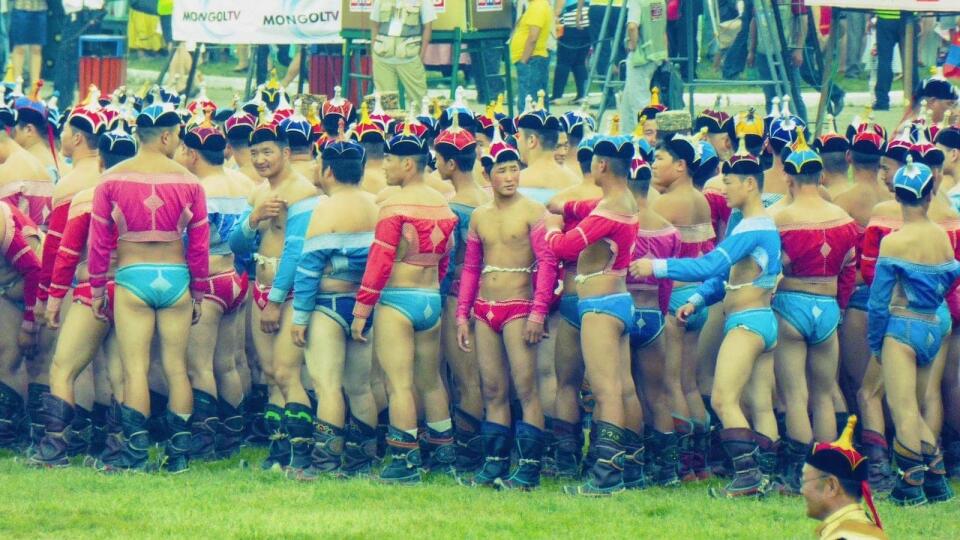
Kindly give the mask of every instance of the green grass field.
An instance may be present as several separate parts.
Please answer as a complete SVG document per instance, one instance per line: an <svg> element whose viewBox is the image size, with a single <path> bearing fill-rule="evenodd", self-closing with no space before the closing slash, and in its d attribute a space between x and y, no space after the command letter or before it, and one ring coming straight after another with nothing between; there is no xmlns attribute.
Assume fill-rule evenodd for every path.
<svg viewBox="0 0 960 540"><path fill-rule="evenodd" d="M764 500L714 500L707 497L707 484L693 484L674 489L650 489L605 499L585 500L563 496L557 483L549 482L534 493L504 493L460 487L452 479L436 478L419 487L385 486L369 481L322 481L311 484L296 483L275 472L261 472L257 465L264 451L245 450L241 457L253 465L244 469L240 458L213 464L193 464L190 472L174 477L159 474L106 476L80 467L61 470L32 470L15 461L10 453L0 453L0 538L288 538L479 538L502 537L547 538L681 538L686 539L811 538L816 522L805 517L803 499L774 496ZM960 539L957 500L940 505L903 510L881 501L878 508L890 538Z"/></svg>

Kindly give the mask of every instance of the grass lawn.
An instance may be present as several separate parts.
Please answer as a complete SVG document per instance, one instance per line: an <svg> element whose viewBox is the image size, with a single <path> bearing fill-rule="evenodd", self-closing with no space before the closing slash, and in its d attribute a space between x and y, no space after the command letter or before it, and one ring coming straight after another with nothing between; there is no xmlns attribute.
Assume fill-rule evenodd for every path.
<svg viewBox="0 0 960 540"><path fill-rule="evenodd" d="M177 477L161 475L129 475L105 476L81 467L50 471L29 469L13 460L8 452L0 454L0 538L295 538L360 538L565 537L722 539L727 538L811 538L816 522L805 517L803 499L774 497L764 500L713 500L708 497L705 484L687 485L677 489L650 489L595 501L565 497L553 481L535 493L504 493L460 487L448 478L433 479L419 487L385 486L369 481L325 481L303 485L257 468L263 450L245 450L241 456L253 466L243 469L240 458L213 464L194 464L189 472ZM939 505L905 510L880 501L879 510L890 538L960 539L957 501Z"/></svg>

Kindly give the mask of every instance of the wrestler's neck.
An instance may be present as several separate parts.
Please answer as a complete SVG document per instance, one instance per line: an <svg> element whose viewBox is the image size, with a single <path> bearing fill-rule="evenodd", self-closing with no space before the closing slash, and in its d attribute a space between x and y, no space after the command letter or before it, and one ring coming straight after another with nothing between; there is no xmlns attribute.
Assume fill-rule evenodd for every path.
<svg viewBox="0 0 960 540"><path fill-rule="evenodd" d="M775 193L786 194L787 189L769 189L769 186L777 187L786 185L786 174L784 170L784 166L782 161L775 158L769 171L765 173L765 187L763 191L765 193Z"/></svg>
<svg viewBox="0 0 960 540"><path fill-rule="evenodd" d="M821 177L821 182L825 187L829 187L846 183L847 179L846 174L838 174L828 173L824 172Z"/></svg>
<svg viewBox="0 0 960 540"><path fill-rule="evenodd" d="M742 205L735 208L739 209L745 218L755 217L766 214L761 197L760 192L756 192L745 199Z"/></svg>
<svg viewBox="0 0 960 540"><path fill-rule="evenodd" d="M236 164L238 168L243 168L248 166L251 162L249 151L243 150L233 152L233 159Z"/></svg>
<svg viewBox="0 0 960 540"><path fill-rule="evenodd" d="M426 180L426 173L421 171L422 172L413 172L407 175L400 179L399 185L401 189L417 186L425 184Z"/></svg>
<svg viewBox="0 0 960 540"><path fill-rule="evenodd" d="M877 170L869 168L860 169L854 166L853 171L853 179L855 184L861 184L872 187L878 184L877 177Z"/></svg>
<svg viewBox="0 0 960 540"><path fill-rule="evenodd" d="M548 152L539 150L530 150L529 159L527 163L527 168L530 170L539 170L551 168L558 168L562 166L556 162L553 151Z"/></svg>
<svg viewBox="0 0 960 540"><path fill-rule="evenodd" d="M623 192L628 190L627 181L626 177L620 177L610 174L606 174L595 178L597 185L601 188L604 200L605 199L615 198L623 194Z"/></svg>
<svg viewBox="0 0 960 540"><path fill-rule="evenodd" d="M199 159L195 167L191 172L201 180L215 176L219 176L225 173L223 165L214 165L200 161Z"/></svg>
<svg viewBox="0 0 960 540"><path fill-rule="evenodd" d="M304 153L291 153L289 160L291 162L302 162L311 161L314 159L309 151Z"/></svg>
<svg viewBox="0 0 960 540"><path fill-rule="evenodd" d="M930 218L928 214L929 205L913 206L901 205L902 218L903 224L912 223L916 223L931 222Z"/></svg>
<svg viewBox="0 0 960 540"><path fill-rule="evenodd" d="M823 201L818 184L803 184L793 183L789 193L793 201L802 201L806 202L817 201Z"/></svg>
<svg viewBox="0 0 960 540"><path fill-rule="evenodd" d="M99 167L99 152L96 150L77 146L70 155L74 169L85 167Z"/></svg>
<svg viewBox="0 0 960 540"><path fill-rule="evenodd" d="M685 174L683 175L679 175L671 182L666 186L663 193L666 194L675 193L683 191L696 191L696 188L694 187L692 177Z"/></svg>
<svg viewBox="0 0 960 540"><path fill-rule="evenodd" d="M0 162L5 161L14 154L19 151L25 150L12 138L4 134L0 134Z"/></svg>
<svg viewBox="0 0 960 540"><path fill-rule="evenodd" d="M479 186L476 182L472 173L473 172L464 172L457 170L448 178L444 178L444 180L449 180L453 186L456 193L458 194L462 194L480 190Z"/></svg>
<svg viewBox="0 0 960 540"><path fill-rule="evenodd" d="M363 191L363 190L359 184L348 184L334 181L329 185L324 186L324 190L331 200L347 195Z"/></svg>

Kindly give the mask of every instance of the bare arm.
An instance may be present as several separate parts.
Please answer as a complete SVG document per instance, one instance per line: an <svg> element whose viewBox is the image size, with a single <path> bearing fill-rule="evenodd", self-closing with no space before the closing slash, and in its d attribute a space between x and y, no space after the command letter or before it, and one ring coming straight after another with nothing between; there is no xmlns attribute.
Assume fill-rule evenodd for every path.
<svg viewBox="0 0 960 540"><path fill-rule="evenodd" d="M529 35L525 44L523 53L520 60L520 63L526 64L530 59L534 50L537 41L542 30L540 27L531 27L530 30Z"/></svg>

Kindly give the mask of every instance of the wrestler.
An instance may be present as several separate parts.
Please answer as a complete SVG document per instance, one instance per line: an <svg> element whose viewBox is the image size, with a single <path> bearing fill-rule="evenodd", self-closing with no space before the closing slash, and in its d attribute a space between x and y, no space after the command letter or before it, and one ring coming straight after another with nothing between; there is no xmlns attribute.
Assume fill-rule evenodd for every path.
<svg viewBox="0 0 960 540"><path fill-rule="evenodd" d="M57 161L55 143L55 136L52 126L49 125L50 111L46 103L39 98L39 92L43 85L43 80L35 82L31 97L23 96L16 99L12 105L16 112L16 124L11 134L16 141L43 164L47 172L47 181L52 184L58 182L60 177L60 165ZM48 205L52 189L42 184L33 182L24 184L23 189L24 196L44 200ZM31 219L41 217L41 210L44 206L38 206L30 215Z"/></svg>
<svg viewBox="0 0 960 540"><path fill-rule="evenodd" d="M350 137L360 143L364 150L365 165L363 169L363 178L360 185L363 190L375 195L385 188L387 184L383 170L384 153L383 149L386 138L383 126L373 121L368 113L366 102L361 105L361 113L359 122L350 130Z"/></svg>
<svg viewBox="0 0 960 540"><path fill-rule="evenodd" d="M953 125L939 130L934 140L935 145L945 154L945 159L942 168L942 174L943 178L942 182L944 186L951 186L948 193L956 208L960 206L957 202L957 196L960 192L958 185L960 178L960 125Z"/></svg>
<svg viewBox="0 0 960 540"><path fill-rule="evenodd" d="M5 261L0 264L0 291L0 323L6 336L7 345L0 350L0 448L15 450L21 449L21 429L24 423L24 398L27 387L27 375L23 359L29 359L34 354L37 340L37 329L32 310L24 307L34 302L39 281L40 261L36 252L40 244L40 236L36 226L21 211L0 200L0 226L2 230L0 245ZM0 139L0 149L4 145Z"/></svg>
<svg viewBox="0 0 960 540"><path fill-rule="evenodd" d="M317 138L312 126L308 120L299 113L299 102L295 106L296 113L280 121L280 128L286 135L290 151L289 163L294 172L308 179L313 178L315 165L312 153L313 149L313 144Z"/></svg>
<svg viewBox="0 0 960 540"><path fill-rule="evenodd" d="M924 106L931 113L930 120L931 125L937 125L947 120L947 113L952 109L956 108L960 94L955 86L948 80L944 76L942 67L938 67L933 76L920 82L918 90L914 98L915 105Z"/></svg>
<svg viewBox="0 0 960 540"><path fill-rule="evenodd" d="M294 312L291 332L294 345L305 348L306 365L317 392L318 404L310 465L296 471L296 479L313 480L323 475L369 475L375 454L377 411L370 385L371 351L370 344L349 340L357 288L368 257L378 210L373 196L359 187L363 173L364 151L360 144L350 141L333 141L323 148L321 176L322 188L331 196L316 206L307 229L294 286ZM345 394L349 403L350 417L346 416Z"/></svg>
<svg viewBox="0 0 960 540"><path fill-rule="evenodd" d="M631 138L626 136L603 136L596 139L591 169L593 177L604 193L594 210L571 230L561 233L562 216L550 214L546 217L547 241L551 250L563 261L578 257L576 280L581 343L586 373L596 400L593 416L597 429L595 448L596 461L586 475L586 481L580 485L565 486L564 491L570 495L601 496L623 491L625 480L635 482L643 477L642 411L631 373L629 334L634 323L632 299L626 288L626 271L633 253L639 228L636 200L626 186L635 149Z"/></svg>
<svg viewBox="0 0 960 540"><path fill-rule="evenodd" d="M463 352L472 352L470 314L476 319L476 348L486 416L483 428L484 465L474 479L475 485L493 485L503 489L529 490L539 486L544 445L544 418L537 386L536 365L536 346L545 335L544 324L556 282L556 262L546 244L542 218L545 210L542 205L518 193L520 166L519 155L513 147L499 141L491 146L489 155L484 157L484 166L494 191L494 201L477 208L471 219L456 311L458 344ZM522 420L517 422L515 438L518 466L510 475L510 387L515 390L522 412Z"/></svg>
<svg viewBox="0 0 960 540"><path fill-rule="evenodd" d="M441 284L441 292L444 297L444 311L441 323L441 334L444 357L452 373L456 394L453 418L457 452L457 473L472 473L477 471L483 463L483 448L480 433L484 410L478 355L471 351L463 351L458 345L457 310L457 300L472 215L475 209L487 203L490 198L475 180L473 174L474 164L477 158L476 141L469 131L460 127L458 113L451 127L440 132L435 142L437 171L443 180L451 183L457 191L448 205L459 220L453 234L453 244L450 255L450 264L445 277Z"/></svg>
<svg viewBox="0 0 960 540"><path fill-rule="evenodd" d="M891 501L901 505L914 505L948 500L954 495L946 480L942 456L935 436L921 414L920 404L924 401L932 362L941 346L941 329L936 312L946 290L953 294L960 271L949 236L927 216L934 190L934 179L931 169L908 158L906 165L897 171L893 181L895 197L902 210L902 226L882 239L870 293L868 339L871 352L880 358L884 385L896 429L894 452L896 463L902 472L891 494Z"/></svg>
<svg viewBox="0 0 960 540"><path fill-rule="evenodd" d="M448 199L454 195L454 187L448 182L443 181L431 164L435 165L431 147L435 139L437 122L434 117L421 115L415 118L409 117L403 121L396 122L394 128L394 135L402 134L408 125L411 133L423 141L427 147L428 157L425 167L425 176L424 180L427 186L439 192ZM382 206L386 200L400 192L400 185L389 184L377 194L377 203Z"/></svg>
<svg viewBox="0 0 960 540"><path fill-rule="evenodd" d="M735 156L724 164L726 195L731 207L741 210L743 219L713 251L699 258L641 259L631 263L631 274L638 278L652 276L689 282L704 281L676 312L678 321L685 322L689 316L724 297L725 335L720 348L712 392L712 405L723 426L719 437L734 466L734 478L726 487L710 493L730 497L764 494L768 480L758 469L758 435L774 440L778 437L772 407L772 366L764 366L777 340L777 323L770 306L770 299L781 272L780 239L773 221L766 213L762 205L763 173L759 161L741 146ZM754 425L752 431L741 406L741 397L751 409Z"/></svg>
<svg viewBox="0 0 960 540"><path fill-rule="evenodd" d="M836 202L837 198L851 186L848 174L851 163L850 152L850 141L838 134L832 131L819 137L813 142L812 147L820 156L823 166L820 183L826 189L832 200ZM828 118L828 125L832 124Z"/></svg>
<svg viewBox="0 0 960 540"><path fill-rule="evenodd" d="M839 345L836 331L841 319L840 305L845 304L855 285L855 247L860 237L859 226L843 209L822 199L819 192L819 179L826 174L825 163L807 144L801 131L796 142L788 148L785 169L792 202L775 215L775 221L780 232L784 273L771 306L777 316L779 342L775 352L775 371L778 394L786 408L786 431L780 445L782 469L780 473L789 492L798 493L800 489L801 469L814 441L826 442L835 439L837 429L833 397L839 363Z"/></svg>
<svg viewBox="0 0 960 540"><path fill-rule="evenodd" d="M258 174L252 162L250 154L250 135L256 127L257 120L255 116L239 108L235 113L224 122L224 132L228 140L227 151L237 169L257 185L263 182L263 178Z"/></svg>
<svg viewBox="0 0 960 540"><path fill-rule="evenodd" d="M658 86L651 89L651 98L650 102L647 106L637 113L636 130L642 134L642 138L647 141L650 146L655 147L663 142L663 135L659 132L657 120L657 114L668 110L667 106L660 103L660 90ZM625 127L629 127L629 123L625 123Z"/></svg>
<svg viewBox="0 0 960 540"><path fill-rule="evenodd" d="M704 447L702 442L710 422L697 381L698 357L698 334L707 322L707 309L702 310L681 321L677 316L677 311L696 291L698 284L675 280L670 300L669 313L665 330L667 358L664 374L671 400L671 408L675 417L676 432L652 432L651 452L660 457L661 464L656 482L662 485L676 484L678 471L672 469L673 456L681 448L689 455L692 447ZM692 177L699 167L701 157L698 143L689 138L675 136L661 144L656 151L656 159L652 165L653 175L652 184L662 195L650 206L654 212L671 222L679 232L682 238L680 257L697 258L713 250L716 237L712 223L713 217L708 199L694 186ZM699 444L693 444L694 433Z"/></svg>
<svg viewBox="0 0 960 540"><path fill-rule="evenodd" d="M108 319L105 293L113 246L116 239L116 288L113 309L124 378L124 386L121 416L125 446L121 454L105 462L107 470L144 469L149 443L146 425L150 409L148 382L151 348L155 330L159 338L162 365L167 384L169 400L164 422L168 437L162 467L171 472L181 472L187 468L190 435L188 422L193 406L186 359L187 340L183 339L200 316L205 281L208 271L209 227L203 189L197 178L171 159L179 144L179 115L167 105L150 105L141 111L136 120L141 149L138 155L120 163L107 171L94 192L89 239L88 269L93 312L102 322Z"/></svg>
<svg viewBox="0 0 960 540"><path fill-rule="evenodd" d="M259 175L267 180L251 195L248 212L241 217L240 227L232 232L229 245L236 256L254 255L256 280L253 285L254 305L250 328L263 376L269 385L269 401L263 417L270 436L269 454L262 463L263 470L291 467L291 436L287 431L291 424L297 433L299 457L297 470L309 466L313 429L309 400L299 380L304 353L287 337L290 331L292 312L291 306L293 282L305 231L312 211L320 199L313 184L293 170L288 161L289 149L285 133L266 112L250 136L252 161Z"/></svg>
<svg viewBox="0 0 960 540"><path fill-rule="evenodd" d="M662 434L673 432L672 401L665 378L666 352L666 340L663 333L673 285L671 279L637 278L627 275L627 288L633 298L635 323L630 335L634 379L648 410L652 413L645 421L651 432L643 440L650 441L662 439ZM682 242L680 234L674 226L651 210L647 198L652 172L648 164L639 156L633 159L631 176L628 185L638 204L640 226L633 258L667 258L679 256ZM652 444L646 461L648 477L659 483L661 466L666 470L665 476L675 483L677 478L678 455L676 451L663 453L664 445ZM625 488L641 486L640 478L629 483L625 480Z"/></svg>
<svg viewBox="0 0 960 540"><path fill-rule="evenodd" d="M886 540L887 538L876 510L869 485L866 480L869 460L853 448L853 433L857 416L851 416L846 427L838 440L831 443L819 443L805 458L802 481L802 494L806 500L807 516L822 521L815 531L820 540L836 540L848 538ZM869 517L864 512L860 502L865 499L870 513Z"/></svg>
<svg viewBox="0 0 960 540"><path fill-rule="evenodd" d="M526 196L544 204L561 189L574 185L578 180L569 170L555 161L554 156L561 125L558 119L543 108L542 104L524 112L515 120L519 131L517 136L518 148L522 163L527 167L521 171L521 183L520 192Z"/></svg>
<svg viewBox="0 0 960 540"><path fill-rule="evenodd" d="M960 373L960 364L954 359L947 362L943 378L943 395L945 416L942 434L946 466L949 474L952 478L960 477ZM945 157L942 169L942 184L947 184L949 179L955 179L960 178L960 127L952 126L940 130L935 139L938 148L944 153ZM954 180L954 187L949 191L949 196L954 209L960 211L960 189Z"/></svg>
<svg viewBox="0 0 960 540"><path fill-rule="evenodd" d="M447 268L450 248L457 220L443 196L425 184L424 169L429 158L426 141L411 132L410 119L404 123L402 132L387 143L384 167L388 184L400 187L381 204L374 240L353 311L352 338L359 341L367 339L363 335L374 305L378 304L373 324L375 354L385 375L389 400L389 429L387 440L393 458L380 474L380 480L389 483L418 483L420 479L421 452L417 439L417 403L421 404L427 425L426 443L433 451L432 461L448 470L455 462L454 438L447 394L439 373L440 344L439 332L442 302L439 287Z"/></svg>
<svg viewBox="0 0 960 540"><path fill-rule="evenodd" d="M78 359L84 369L98 349L101 338L87 355L83 346L90 342L80 327L81 333L58 340L59 319L67 313L54 312L44 338L49 344L41 354L39 369L49 372L49 393L42 393L43 404L38 410L39 415L46 418L36 424L49 426L52 422L60 438L45 445L40 443L30 463L66 465L68 457L85 451L82 431L90 423L90 402L77 403L74 398L74 385L80 372L72 373L63 366ZM59 246L68 221L72 199L77 193L93 187L98 183L101 175L98 139L104 128L104 119L97 103L94 108L76 107L67 118L61 135L63 154L72 160L73 168L62 178L53 191L53 210L50 215L48 233L43 244L42 263L36 311L42 316L46 311L49 286ZM74 319L95 319L89 310L78 310L85 312ZM92 395L93 389L89 388L92 378L83 381L88 387L81 394ZM62 341L64 346L58 358L54 344ZM64 421L69 429L58 429ZM77 343L77 339L85 342L81 345ZM42 430L36 435L43 436Z"/></svg>
<svg viewBox="0 0 960 540"><path fill-rule="evenodd" d="M174 159L199 179L205 193L208 217L211 228L209 262L209 273L204 283L204 299L208 301L199 321L191 328L187 349L188 373L193 391L194 406L191 421L190 459L205 459L228 457L238 450L242 439L243 419L238 408L244 394L242 382L238 371L236 350L242 346L242 308L248 288L247 274L238 275L235 269L235 258L228 244L229 237L238 226L248 198L256 186L245 174L224 168L224 157L227 141L223 133L211 124L208 109L198 111L200 121L186 133Z"/></svg>
<svg viewBox="0 0 960 540"><path fill-rule="evenodd" d="M45 320L46 324L59 332L50 372L50 393L44 395L43 413L46 434L28 463L51 467L67 466L70 450L79 436L78 430L72 428L78 415L74 386L81 373L93 360L95 373L96 399L91 413L92 431L88 452L90 458L103 460L122 451L119 402L122 397L122 370L116 348L116 337L111 331L113 321L103 321L88 309L71 309L62 313L60 308L67 293L73 291L72 302L89 308L92 304L91 289L85 260L94 190L100 179L100 172L136 154L137 146L135 139L122 130L114 130L100 135L97 152L88 148L86 137L76 134L64 138L65 155L72 156L74 166L57 187L80 188L67 203L57 206L55 210L64 207L68 209L50 272ZM79 116L67 123L79 128L97 121L97 117L76 109L71 113ZM114 298L114 283L111 278L106 284L109 298ZM96 159L97 173L89 170L89 159ZM57 226L59 219L51 219L51 233ZM101 346L109 358L100 355Z"/></svg>
<svg viewBox="0 0 960 540"><path fill-rule="evenodd" d="M596 130L595 122L591 115L581 110L575 110L563 114L559 119L562 132L567 136L563 166L577 179L582 179L584 175L578 155L581 142Z"/></svg>
<svg viewBox="0 0 960 540"><path fill-rule="evenodd" d="M797 135L805 129L805 123L798 117L791 114L788 107L789 99L785 97L781 108L777 115L772 118L768 117L764 119L766 125L765 136L765 147L773 154L772 165L764 174L764 200L765 206L769 207L779 202L789 194L784 164L783 149L796 141ZM786 200L783 205L790 203ZM769 124L766 123L769 118Z"/></svg>
<svg viewBox="0 0 960 540"><path fill-rule="evenodd" d="M719 110L719 94L714 109L706 109L697 116L694 123L694 131L698 132L705 128L707 129L706 140L716 151L721 162L729 160L734 153L738 145L738 137L733 117L723 111Z"/></svg>

